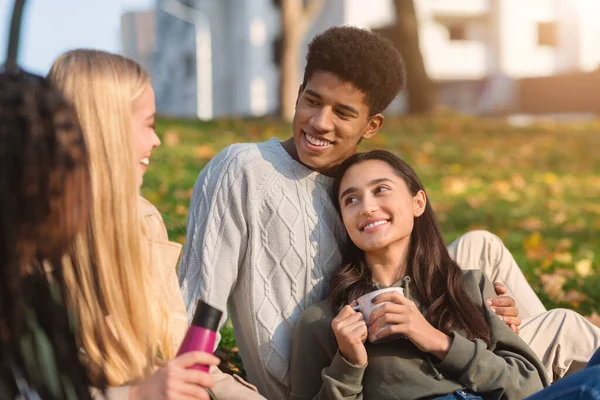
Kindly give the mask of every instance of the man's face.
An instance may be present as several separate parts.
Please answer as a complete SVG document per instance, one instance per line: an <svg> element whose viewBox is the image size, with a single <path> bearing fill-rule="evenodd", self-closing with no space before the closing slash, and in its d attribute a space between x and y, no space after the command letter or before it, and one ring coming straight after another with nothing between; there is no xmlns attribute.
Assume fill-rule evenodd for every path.
<svg viewBox="0 0 600 400"><path fill-rule="evenodd" d="M299 160L308 167L316 171L327 174L335 167L354 154L361 139L372 137L383 124L383 116L380 114L369 116L369 108L365 102L365 94L356 88L351 83L343 81L334 74L329 72L316 72L307 83L305 87L301 87L297 102L293 125L294 142Z"/></svg>

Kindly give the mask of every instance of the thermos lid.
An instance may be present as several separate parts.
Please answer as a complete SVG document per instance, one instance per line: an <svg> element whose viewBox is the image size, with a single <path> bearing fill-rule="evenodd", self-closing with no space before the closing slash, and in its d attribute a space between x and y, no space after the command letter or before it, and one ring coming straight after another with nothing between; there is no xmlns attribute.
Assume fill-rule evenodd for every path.
<svg viewBox="0 0 600 400"><path fill-rule="evenodd" d="M222 314L222 311L219 310L200 300L199 299L192 323L192 325L202 327L213 331L217 331Z"/></svg>

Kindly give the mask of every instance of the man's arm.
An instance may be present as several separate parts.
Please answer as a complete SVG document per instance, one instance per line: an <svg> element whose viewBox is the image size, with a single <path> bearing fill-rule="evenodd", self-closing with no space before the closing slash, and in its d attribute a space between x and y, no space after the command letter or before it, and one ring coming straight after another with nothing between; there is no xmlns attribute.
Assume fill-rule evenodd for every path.
<svg viewBox="0 0 600 400"><path fill-rule="evenodd" d="M227 303L236 283L239 269L244 260L247 244L247 218L246 211L248 190L246 176L243 172L239 152L229 147L216 156L202 171L195 184L188 217L186 242L179 271L179 279L189 322L192 318L199 299L223 311L220 327L227 321Z"/></svg>

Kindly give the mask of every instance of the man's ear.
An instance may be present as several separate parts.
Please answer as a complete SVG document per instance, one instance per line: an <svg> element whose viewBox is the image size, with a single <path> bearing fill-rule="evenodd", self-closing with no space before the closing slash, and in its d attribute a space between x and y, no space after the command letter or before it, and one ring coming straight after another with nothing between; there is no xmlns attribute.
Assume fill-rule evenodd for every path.
<svg viewBox="0 0 600 400"><path fill-rule="evenodd" d="M296 101L295 106L297 107L299 101L304 89L303 85L301 84L299 87Z"/></svg>
<svg viewBox="0 0 600 400"><path fill-rule="evenodd" d="M365 131L362 136L363 139L370 139L383 127L385 119L384 114L379 113L370 117Z"/></svg>

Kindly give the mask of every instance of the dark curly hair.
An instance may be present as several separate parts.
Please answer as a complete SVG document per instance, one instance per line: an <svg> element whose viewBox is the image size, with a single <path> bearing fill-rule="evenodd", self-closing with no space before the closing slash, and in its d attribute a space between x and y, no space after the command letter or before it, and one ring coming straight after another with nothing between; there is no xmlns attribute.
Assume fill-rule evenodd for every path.
<svg viewBox="0 0 600 400"><path fill-rule="evenodd" d="M0 319L0 398L16 398L20 395L29 398L58 399L90 399L90 381L81 361L77 336L67 307L68 301L67 278L79 284L81 278L76 273L77 260L66 258L75 235L85 226L91 194L90 190L87 150L75 111L46 80L38 76L16 71L0 73Z"/></svg>
<svg viewBox="0 0 600 400"><path fill-rule="evenodd" d="M303 88L315 73L321 71L333 73L343 80L352 83L356 88L365 93L365 102L369 107L371 115L384 111L403 88L406 82L404 62L400 54L391 41L373 32L367 30L349 26L333 27L316 36L309 44L303 80Z"/></svg>

